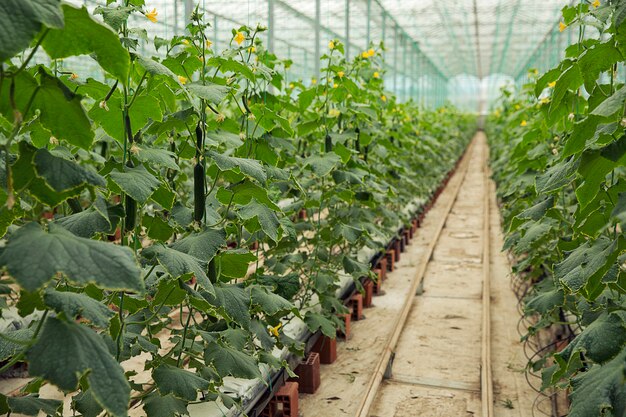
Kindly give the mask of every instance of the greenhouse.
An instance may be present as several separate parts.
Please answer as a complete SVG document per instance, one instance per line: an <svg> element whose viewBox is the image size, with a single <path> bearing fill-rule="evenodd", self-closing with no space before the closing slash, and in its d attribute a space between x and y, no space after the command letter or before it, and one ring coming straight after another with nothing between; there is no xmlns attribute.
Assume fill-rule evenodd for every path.
<svg viewBox="0 0 626 417"><path fill-rule="evenodd" d="M161 417L537 417L625 417L626 405L626 0L0 0L0 414L8 416Z"/></svg>

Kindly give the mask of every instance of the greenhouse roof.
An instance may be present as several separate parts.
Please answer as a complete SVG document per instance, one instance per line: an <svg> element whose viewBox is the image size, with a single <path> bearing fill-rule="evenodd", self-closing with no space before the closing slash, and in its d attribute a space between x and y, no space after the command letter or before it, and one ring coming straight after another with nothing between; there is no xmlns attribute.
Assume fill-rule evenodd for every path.
<svg viewBox="0 0 626 417"><path fill-rule="evenodd" d="M411 37L419 42L420 47L446 75L451 76L464 73L476 75L481 78L487 75L499 73L515 76L530 58L533 53L558 24L560 11L568 2L564 0L420 0L413 1L398 0L382 0L381 3L408 33Z"/></svg>

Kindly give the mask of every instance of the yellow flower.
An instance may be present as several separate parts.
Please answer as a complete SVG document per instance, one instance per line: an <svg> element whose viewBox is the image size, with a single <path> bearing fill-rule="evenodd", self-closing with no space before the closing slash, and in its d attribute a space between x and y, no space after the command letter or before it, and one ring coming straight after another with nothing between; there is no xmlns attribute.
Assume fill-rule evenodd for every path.
<svg viewBox="0 0 626 417"><path fill-rule="evenodd" d="M279 334L278 330L282 327L282 323L279 323L278 325L269 329L269 333L275 336L275 337L279 337Z"/></svg>
<svg viewBox="0 0 626 417"><path fill-rule="evenodd" d="M339 71L337 74L339 78L343 78L345 74L344 71Z"/></svg>
<svg viewBox="0 0 626 417"><path fill-rule="evenodd" d="M255 46L251 46L248 48L248 52L250 53L254 53L256 50Z"/></svg>
<svg viewBox="0 0 626 417"><path fill-rule="evenodd" d="M178 79L181 84L186 84L188 80L186 77L182 76L178 76Z"/></svg>
<svg viewBox="0 0 626 417"><path fill-rule="evenodd" d="M189 44L190 46L190 43L188 39L183 39L182 42L183 44L188 46Z"/></svg>
<svg viewBox="0 0 626 417"><path fill-rule="evenodd" d="M549 104L550 102L550 98L545 98L541 99L541 104Z"/></svg>
<svg viewBox="0 0 626 417"><path fill-rule="evenodd" d="M556 81L552 82L551 81L548 85L549 88L554 88L556 85Z"/></svg>
<svg viewBox="0 0 626 417"><path fill-rule="evenodd" d="M221 113L217 113L219 114L216 114L215 119L218 123L222 123L225 119L225 115Z"/></svg>
<svg viewBox="0 0 626 417"><path fill-rule="evenodd" d="M375 51L374 49L369 49L367 52L368 56L370 57L374 56L376 52Z"/></svg>
<svg viewBox="0 0 626 417"><path fill-rule="evenodd" d="M333 83L333 88L338 88L338 84L337 83Z"/></svg>
<svg viewBox="0 0 626 417"><path fill-rule="evenodd" d="M379 72L374 72L373 77L375 78L379 78L380 74L379 76Z"/></svg>
<svg viewBox="0 0 626 417"><path fill-rule="evenodd" d="M331 40L328 45L329 49L332 50L335 48L335 44L334 41Z"/></svg>
<svg viewBox="0 0 626 417"><path fill-rule="evenodd" d="M526 120L522 120L522 123L521 121L520 126L524 127L527 126L527 122Z"/></svg>
<svg viewBox="0 0 626 417"><path fill-rule="evenodd" d="M381 97L380 97L383 102L386 102L387 100L386 96L385 95L381 95Z"/></svg>
<svg viewBox="0 0 626 417"><path fill-rule="evenodd" d="M213 44L213 42L207 39L206 41L205 39L205 44L207 49L211 48Z"/></svg>
<svg viewBox="0 0 626 417"><path fill-rule="evenodd" d="M562 32L567 28L567 25L565 23L561 22L559 24L559 31Z"/></svg>
<svg viewBox="0 0 626 417"><path fill-rule="evenodd" d="M521 106L518 104L515 105L515 110L520 110Z"/></svg>
<svg viewBox="0 0 626 417"><path fill-rule="evenodd" d="M237 32L234 38L235 42L239 45L241 45L244 41L246 39L245 35L241 32Z"/></svg>
<svg viewBox="0 0 626 417"><path fill-rule="evenodd" d="M290 89L294 89L295 87L296 86L292 83L290 83L289 86Z"/></svg>
<svg viewBox="0 0 626 417"><path fill-rule="evenodd" d="M595 7L596 8L600 6L600 0L596 0L592 3L593 7Z"/></svg>
<svg viewBox="0 0 626 417"><path fill-rule="evenodd" d="M311 84L313 85L317 84L317 82L316 78L312 78L311 80Z"/></svg>
<svg viewBox="0 0 626 417"><path fill-rule="evenodd" d="M338 109L334 109L334 108L329 111L329 117L330 117L334 118L339 116L340 115L340 111Z"/></svg>
<svg viewBox="0 0 626 417"><path fill-rule="evenodd" d="M370 56L369 55L367 51L363 51L365 52L361 52L363 53L361 54L362 58L366 59Z"/></svg>
<svg viewBox="0 0 626 417"><path fill-rule="evenodd" d="M71 79L69 80L75 80L79 78L77 74L73 73L72 73L69 78Z"/></svg>
<svg viewBox="0 0 626 417"><path fill-rule="evenodd" d="M146 18L152 22L155 23L157 23L157 17L158 13L155 7L152 11L145 13Z"/></svg>

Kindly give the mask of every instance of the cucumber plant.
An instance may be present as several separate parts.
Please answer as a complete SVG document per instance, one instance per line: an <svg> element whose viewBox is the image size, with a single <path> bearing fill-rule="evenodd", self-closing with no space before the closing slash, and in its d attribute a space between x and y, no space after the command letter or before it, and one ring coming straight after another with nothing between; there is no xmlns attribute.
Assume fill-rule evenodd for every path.
<svg viewBox="0 0 626 417"><path fill-rule="evenodd" d="M529 366L542 370L542 390L568 389L571 402L568 416L623 415L626 411L624 400L624 372L626 350L624 250L624 204L626 196L624 163L626 88L618 71L622 69L626 52L624 15L626 4L620 1L612 1L605 4L584 2L563 8L562 29L577 31L578 41L567 48L561 64L537 77L517 95L507 93L488 123L492 150L492 165L498 186L507 237L504 245L518 258L513 270L525 277L532 286L525 300L525 314L534 319L528 335L536 334L540 329L563 325L568 328L566 348L557 349L552 346L551 353L537 356Z"/></svg>
<svg viewBox="0 0 626 417"><path fill-rule="evenodd" d="M273 355L276 348L302 353L302 344L282 331L290 321L302 320L309 330L334 337L343 307L335 294L344 275L357 280L369 274L368 260L358 256L363 247L379 250L411 215L400 210L417 196L426 200L461 153L472 132L472 118L447 108L440 112L419 108L413 103L398 103L383 87L380 53L383 44L348 61L338 40L323 59L325 75L318 84L286 83L290 63L265 50L259 36L265 26L234 28L229 48L218 52L212 46L204 14L196 8L183 36L148 39L145 31L131 26L131 17L155 19L142 0L110 1L92 12L55 0L6 0L0 7L0 143L2 147L0 170L0 268L0 314L17 318L15 327L0 331L0 374L25 363L30 380L17 395L0 396L1 413L60 414L63 402L38 396L43 385L52 384L71 397L71 408L75 414L125 416L130 407L141 407L147 416L184 415L190 402L216 401L230 409L240 404L220 390L226 377L265 379L266 370L288 367L285 361ZM100 77L77 73L63 59L88 54L103 71ZM141 45L154 46L155 56L143 56Z"/></svg>

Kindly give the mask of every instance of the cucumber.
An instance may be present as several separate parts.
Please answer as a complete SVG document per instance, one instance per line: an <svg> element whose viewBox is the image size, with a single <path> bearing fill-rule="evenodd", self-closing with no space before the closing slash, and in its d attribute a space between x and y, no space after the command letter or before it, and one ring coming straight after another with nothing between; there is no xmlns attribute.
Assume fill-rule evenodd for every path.
<svg viewBox="0 0 626 417"><path fill-rule="evenodd" d="M135 229L136 221L136 212L137 208L136 201L126 194L125 199L125 211L126 215L125 222L124 232L128 232Z"/></svg>
<svg viewBox="0 0 626 417"><path fill-rule="evenodd" d="M197 155L198 157L202 150L203 146L203 134L201 126L201 122L198 122L198 123L195 129L196 139L196 157Z"/></svg>
<svg viewBox="0 0 626 417"><path fill-rule="evenodd" d="M125 211L125 217L124 232L128 232L135 229L136 222L136 218L137 204L135 200L127 194L125 196L125 201L124 205ZM135 166L130 159L126 165L131 168Z"/></svg>
<svg viewBox="0 0 626 417"><path fill-rule="evenodd" d="M124 120L125 118L125 128L129 144L131 144L134 142L134 138L132 132L131 123L130 118L128 114L126 114Z"/></svg>
<svg viewBox="0 0 626 417"><path fill-rule="evenodd" d="M333 149L333 145L331 136L328 134L327 133L325 140L325 152L327 153L332 151Z"/></svg>
<svg viewBox="0 0 626 417"><path fill-rule="evenodd" d="M215 264L215 260L214 258L209 262L208 267L208 273L207 275L211 283L216 283L218 278Z"/></svg>
<svg viewBox="0 0 626 417"><path fill-rule="evenodd" d="M204 216L205 210L205 175L204 168L201 162L199 160L194 167L194 220L197 222L201 222Z"/></svg>

